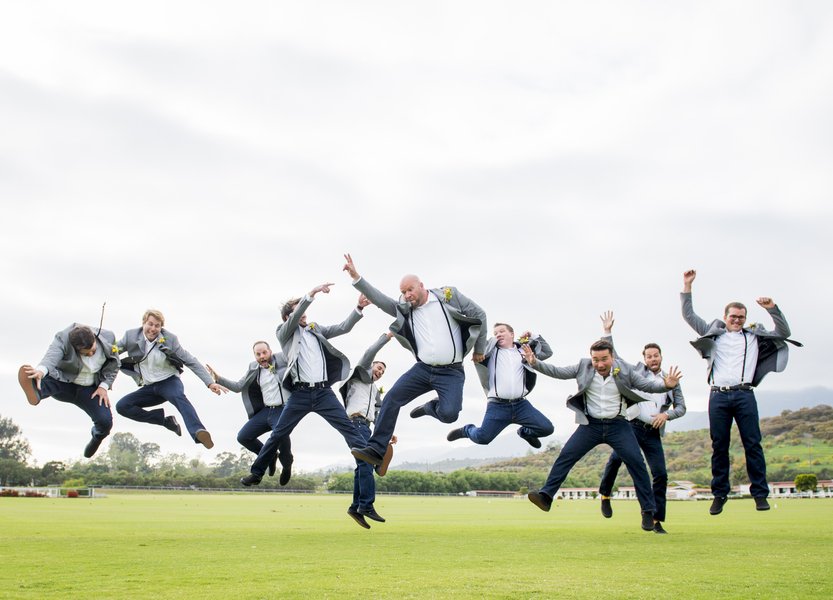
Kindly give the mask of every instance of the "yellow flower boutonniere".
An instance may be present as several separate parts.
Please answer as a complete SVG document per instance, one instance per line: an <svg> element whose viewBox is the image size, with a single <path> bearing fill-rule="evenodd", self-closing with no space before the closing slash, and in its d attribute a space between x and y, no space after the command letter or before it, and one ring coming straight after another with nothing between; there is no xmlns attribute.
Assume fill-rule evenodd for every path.
<svg viewBox="0 0 833 600"><path fill-rule="evenodd" d="M525 345L529 343L530 338L525 336L520 338L519 337L518 341L520 344Z"/></svg>
<svg viewBox="0 0 833 600"><path fill-rule="evenodd" d="M619 367L615 367L612 373L614 377L618 375L621 369Z"/></svg>
<svg viewBox="0 0 833 600"><path fill-rule="evenodd" d="M747 324L747 329L754 330L758 325L758 324L754 322Z"/></svg>
<svg viewBox="0 0 833 600"><path fill-rule="evenodd" d="M308 328L311 332L312 331L315 329L315 323L313 322L314 323L309 323Z"/></svg>
<svg viewBox="0 0 833 600"><path fill-rule="evenodd" d="M268 368L269 372L274 374L275 372L275 365L270 363L270 364Z"/></svg>
<svg viewBox="0 0 833 600"><path fill-rule="evenodd" d="M378 391L380 395L384 394L384 388L383 386L379 386Z"/></svg>
<svg viewBox="0 0 833 600"><path fill-rule="evenodd" d="M443 291L444 298L446 302L449 302L452 298L452 291L450 287L445 287Z"/></svg>
<svg viewBox="0 0 833 600"><path fill-rule="evenodd" d="M121 353L120 349L117 345L113 344L111 347L111 353L115 355L117 355Z"/></svg>
<svg viewBox="0 0 833 600"><path fill-rule="evenodd" d="M165 343L166 342L166 338L163 336L159 336L158 341L158 342L160 345Z"/></svg>

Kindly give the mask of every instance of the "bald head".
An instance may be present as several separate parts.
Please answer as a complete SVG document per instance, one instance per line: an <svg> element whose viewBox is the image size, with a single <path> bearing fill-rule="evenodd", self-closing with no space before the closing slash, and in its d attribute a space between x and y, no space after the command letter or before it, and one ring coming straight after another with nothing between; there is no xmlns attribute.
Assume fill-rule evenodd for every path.
<svg viewBox="0 0 833 600"><path fill-rule="evenodd" d="M414 307L422 306L427 301L428 293L420 279L417 275L412 274L408 274L402 277L400 284L400 290L404 300Z"/></svg>

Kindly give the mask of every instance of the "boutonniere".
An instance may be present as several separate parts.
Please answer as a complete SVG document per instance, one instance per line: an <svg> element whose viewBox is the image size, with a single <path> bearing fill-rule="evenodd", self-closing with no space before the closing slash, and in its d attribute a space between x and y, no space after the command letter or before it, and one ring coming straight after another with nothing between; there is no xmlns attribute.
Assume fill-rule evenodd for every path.
<svg viewBox="0 0 833 600"><path fill-rule="evenodd" d="M383 386L379 386L378 391L380 395L384 394L384 388Z"/></svg>
<svg viewBox="0 0 833 600"><path fill-rule="evenodd" d="M449 287L445 287L443 291L443 296L445 301L448 302L452 299L453 294L451 288Z"/></svg>
<svg viewBox="0 0 833 600"><path fill-rule="evenodd" d="M313 322L308 324L308 330L313 331L315 328L315 323Z"/></svg>
<svg viewBox="0 0 833 600"><path fill-rule="evenodd" d="M615 367L612 372L612 373L615 378L619 374L621 369L619 367Z"/></svg>
<svg viewBox="0 0 833 600"><path fill-rule="evenodd" d="M518 341L521 345L525 345L529 343L530 338L526 336L519 338Z"/></svg>
<svg viewBox="0 0 833 600"><path fill-rule="evenodd" d="M115 344L114 343L111 347L111 354L116 355L120 354L121 352L120 348Z"/></svg>
<svg viewBox="0 0 833 600"><path fill-rule="evenodd" d="M268 368L269 372L274 374L275 372L275 365L270 363Z"/></svg>
<svg viewBox="0 0 833 600"><path fill-rule="evenodd" d="M165 343L166 342L166 338L165 337L160 335L157 341L160 345Z"/></svg>
<svg viewBox="0 0 833 600"><path fill-rule="evenodd" d="M753 322L752 322L748 324L746 328L752 330L754 330L758 325L757 323Z"/></svg>

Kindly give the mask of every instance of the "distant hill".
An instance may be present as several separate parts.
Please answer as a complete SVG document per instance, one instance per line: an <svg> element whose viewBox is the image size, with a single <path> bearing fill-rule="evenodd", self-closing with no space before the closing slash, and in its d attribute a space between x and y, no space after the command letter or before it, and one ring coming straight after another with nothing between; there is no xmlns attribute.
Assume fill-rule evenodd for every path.
<svg viewBox="0 0 833 600"><path fill-rule="evenodd" d="M761 418L771 417L779 415L785 410L796 411L802 408L822 405L833 406L833 389L822 387L815 387L796 391L771 391L762 390L754 392L758 402L759 414ZM667 431L688 431L708 428L708 414L704 411L688 411L684 417L668 423Z"/></svg>
<svg viewBox="0 0 833 600"><path fill-rule="evenodd" d="M792 481L798 473L816 473L821 480L833 477L833 406L820 405L813 408L803 408L760 420L764 440L763 444L768 464L769 481ZM670 480L687 480L706 486L710 480L710 463L711 449L708 430L700 430L668 433L663 440ZM598 446L576 465L563 486L570 487L593 487L597 485L610 452L608 446ZM514 458L478 467L477 471L490 472L512 471L548 472L561 447L553 447L534 455ZM731 454L733 484L746 482L745 460L742 446L734 427ZM617 481L617 485L633 485L624 467Z"/></svg>

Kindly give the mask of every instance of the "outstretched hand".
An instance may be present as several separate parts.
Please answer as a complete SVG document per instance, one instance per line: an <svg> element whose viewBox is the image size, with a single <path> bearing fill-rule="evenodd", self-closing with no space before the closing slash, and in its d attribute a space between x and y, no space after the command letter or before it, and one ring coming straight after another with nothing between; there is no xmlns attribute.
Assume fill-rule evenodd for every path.
<svg viewBox="0 0 833 600"><path fill-rule="evenodd" d="M211 391L218 395L222 393L226 393L230 390L224 386L221 385L216 383L211 383L208 387Z"/></svg>
<svg viewBox="0 0 833 600"><path fill-rule="evenodd" d="M613 315L612 311L608 310L603 313L600 317L601 321L602 321L604 333L609 335L612 332L612 328L615 321Z"/></svg>
<svg viewBox="0 0 833 600"><path fill-rule="evenodd" d="M206 368L209 373L214 381L216 382L220 377L220 376L210 365L206 364Z"/></svg>
<svg viewBox="0 0 833 600"><path fill-rule="evenodd" d="M667 389L672 389L678 385L680 380L683 376L681 372L677 366L673 366L669 368L667 375L664 378L665 385Z"/></svg>
<svg viewBox="0 0 833 600"><path fill-rule="evenodd" d="M362 309L372 304L370 300L363 294L360 294L359 297L357 307L358 305L358 308Z"/></svg>
<svg viewBox="0 0 833 600"><path fill-rule="evenodd" d="M534 366L537 362L537 358L531 348L528 344L523 344L521 348L523 356L526 361L530 366Z"/></svg>
<svg viewBox="0 0 833 600"><path fill-rule="evenodd" d="M696 270L691 269L685 271L683 275L684 286L683 291L685 293L690 293L692 284L696 277Z"/></svg>
<svg viewBox="0 0 833 600"><path fill-rule="evenodd" d="M342 270L347 271L353 280L358 280L359 276L352 258L349 253L344 255L344 257L346 262Z"/></svg>

